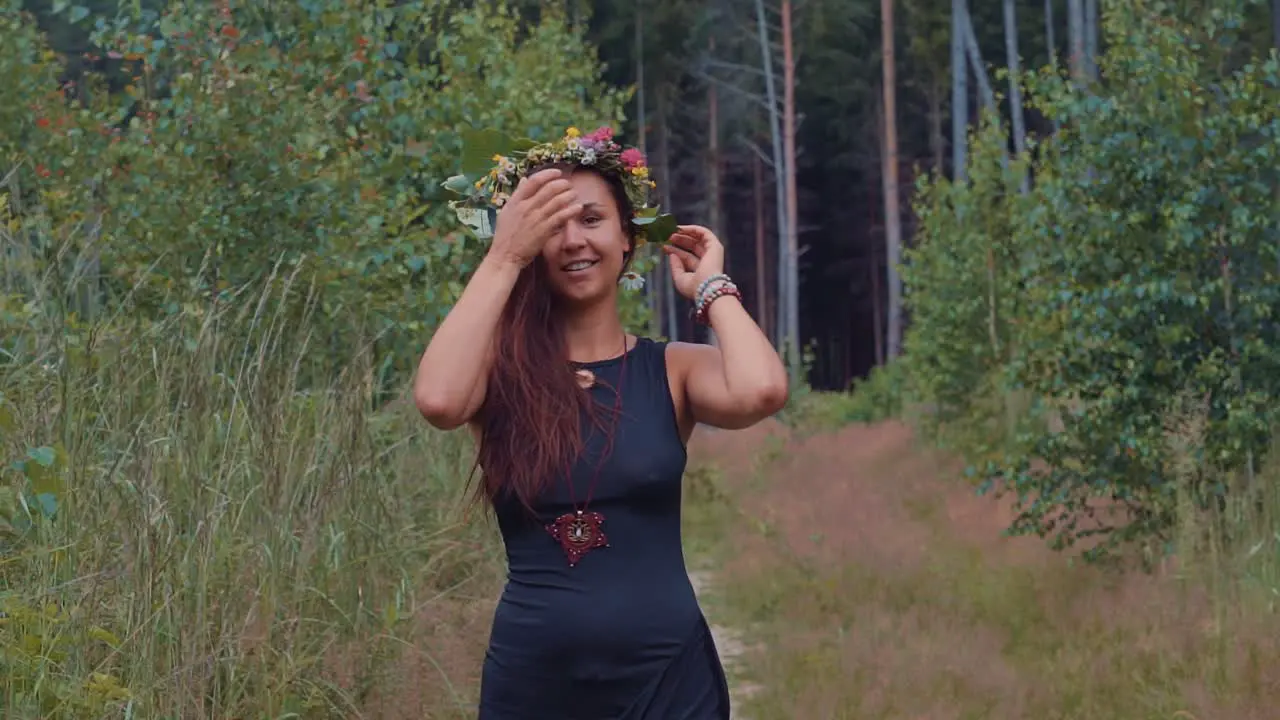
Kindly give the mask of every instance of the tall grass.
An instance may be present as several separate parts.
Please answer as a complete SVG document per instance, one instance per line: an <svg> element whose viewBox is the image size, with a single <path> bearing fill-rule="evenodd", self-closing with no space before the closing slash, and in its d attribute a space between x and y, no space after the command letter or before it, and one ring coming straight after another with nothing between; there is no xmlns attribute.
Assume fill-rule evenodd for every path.
<svg viewBox="0 0 1280 720"><path fill-rule="evenodd" d="M1209 587L1217 615L1240 613L1275 615L1280 609L1280 437L1274 438L1272 450L1255 474L1239 473L1229 475L1213 469L1205 460L1205 436L1208 419L1207 401L1183 393L1172 401L1165 422L1165 443L1175 478L1173 498L1176 530L1172 549L1179 575L1197 585Z"/></svg>
<svg viewBox="0 0 1280 720"><path fill-rule="evenodd" d="M84 286L83 258L71 243L52 245L0 221L0 256L6 265L0 294L0 506L0 681L5 718L133 717L138 718L361 717L397 656L434 652L413 643L411 618L473 580L490 578L499 565L489 531L462 523L459 502L473 456L468 439L430 432L409 407L373 408L369 352L357 349L333 378L316 383L317 353L307 320L320 304L298 270L204 303L187 301L159 320L132 313L126 300L107 305L93 317L78 317L73 304ZM467 691L445 681L440 707L461 707Z"/></svg>

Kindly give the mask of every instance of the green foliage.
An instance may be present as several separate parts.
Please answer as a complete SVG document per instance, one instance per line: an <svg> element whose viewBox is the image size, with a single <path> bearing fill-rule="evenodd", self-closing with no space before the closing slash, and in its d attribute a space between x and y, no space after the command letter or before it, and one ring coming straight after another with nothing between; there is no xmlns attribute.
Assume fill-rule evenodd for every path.
<svg viewBox="0 0 1280 720"><path fill-rule="evenodd" d="M778 414L778 420L800 433L835 430L852 423L870 423L902 417L907 391L906 365L902 362L893 362L886 365L874 367L865 380L855 382L848 392L816 392L806 385L801 385L793 391L785 409Z"/></svg>
<svg viewBox="0 0 1280 720"><path fill-rule="evenodd" d="M1023 197L995 161L1005 139L989 125L977 140L970 182L959 188L939 179L925 184L920 204L921 234L904 271L914 324L908 338L912 383L924 401L937 404L941 421L996 422L970 457L987 483L1018 494L1020 511L1012 531L1050 537L1058 548L1095 534L1106 538L1087 552L1093 558L1127 541L1168 541L1177 489L1164 447L1168 405L1182 392L1209 400L1202 461L1216 480L1189 489L1202 508L1218 501L1238 476L1251 485L1280 410L1280 276L1280 196L1280 62L1275 55L1238 62L1240 13L1217 9L1187 23L1144 3L1114 8L1107 16L1108 52L1100 61L1103 81L1086 92L1046 69L1025 78L1036 108L1062 124L1061 132L1033 144L1035 188ZM1016 417L985 399L1013 392L1028 396L1031 407Z"/></svg>
<svg viewBox="0 0 1280 720"><path fill-rule="evenodd" d="M109 305L126 296L151 317L163 317L211 298L233 303L240 289L277 273L298 274L306 291L288 300L294 323L308 295L318 298L312 343L329 364L365 343L374 342L380 388L410 373L424 338L453 303L484 250L449 211L439 182L458 171L461 133L476 124L539 138L574 124L618 124L626 94L605 87L589 46L556 12L545 12L539 25L522 30L519 19L499 2L483 2L441 17L432 3L348 3L329 1L239 7L180 4L159 17L146 14L98 20L92 39L131 80L121 96L108 93L100 76L82 80L85 108L69 106L57 92L58 62L44 49L30 22L6 15L7 41L0 68L18 83L0 90L8 146L5 157L22 165L24 193L36 193L46 234L81 236L71 257L100 269L101 287L93 293Z"/></svg>
<svg viewBox="0 0 1280 720"><path fill-rule="evenodd" d="M618 124L626 94L606 88L591 47L553 10L529 27L498 1L447 9L433 2L176 3L158 15L144 1L117 19L54 4L93 41L76 76L14 0L0 2L0 325L0 688L5 718L198 717L376 717L376 694L389 690L388 666L409 646L430 657L439 650L413 616L496 574L501 561L484 526L459 524L456 511L475 455L466 435L427 433L413 408L386 399L400 388L435 323L446 313L484 251L448 209L440 182L458 171L461 135L475 124L538 138L572 125ZM472 699L443 678L427 712L459 712ZM629 324L645 321L643 303L631 299L623 308Z"/></svg>
<svg viewBox="0 0 1280 720"><path fill-rule="evenodd" d="M369 712L370 693L386 686L386 668L414 639L413 613L476 578L494 574L499 560L483 527L458 525L455 515L473 455L467 437L422 432L420 417L407 405L373 411L366 353L348 359L346 372L327 386L302 388L298 376L309 327L284 323L286 284L278 281L242 304L210 304L159 322L141 320L121 306L121 316L49 335L37 318L5 331L24 335L27 352L8 356L0 368L0 560L0 686L8 718L184 717L347 717ZM337 675L330 659L342 646L348 675ZM439 709L467 702L466 696L433 699ZM189 345L192 325L207 328Z"/></svg>
<svg viewBox="0 0 1280 720"><path fill-rule="evenodd" d="M1009 331L1021 312L1017 280L1021 255L1013 225L1035 200L1017 195L1020 162L1005 163L1003 130L990 114L986 114L971 146L966 182L958 185L942 177L921 177L915 204L920 227L913 246L904 250L904 306L911 319L911 327L904 340L904 364L911 394L933 405L930 424L982 421L985 411L975 390L990 385L1011 354Z"/></svg>

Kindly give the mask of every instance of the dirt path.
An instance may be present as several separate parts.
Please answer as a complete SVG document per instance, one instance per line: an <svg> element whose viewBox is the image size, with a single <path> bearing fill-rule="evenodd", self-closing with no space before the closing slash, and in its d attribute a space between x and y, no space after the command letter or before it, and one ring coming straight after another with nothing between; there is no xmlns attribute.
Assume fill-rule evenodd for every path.
<svg viewBox="0 0 1280 720"><path fill-rule="evenodd" d="M1274 719L1274 701L1280 697L1280 632L1253 625L1169 577L1115 577L1047 551L1038 540L1002 537L1012 515L1009 506L976 496L961 482L958 464L916 443L909 427L883 422L797 440L773 425L738 433L701 433L691 450L692 459L716 466L720 489L742 515L724 527L714 574L698 576L727 666L732 664L738 717L749 713L752 720L837 719L1022 720L1026 718L1190 718Z"/></svg>

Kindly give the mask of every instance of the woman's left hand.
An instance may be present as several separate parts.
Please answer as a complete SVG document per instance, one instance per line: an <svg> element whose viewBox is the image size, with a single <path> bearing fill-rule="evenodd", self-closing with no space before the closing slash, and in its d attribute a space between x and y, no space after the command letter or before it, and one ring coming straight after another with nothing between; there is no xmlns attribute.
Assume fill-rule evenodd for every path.
<svg viewBox="0 0 1280 720"><path fill-rule="evenodd" d="M695 225L679 225L676 233L672 234L668 244L662 246L663 252L668 255L674 288L685 298L692 301L699 285L709 277L723 272L724 264L724 249L721 242L712 231L704 227Z"/></svg>

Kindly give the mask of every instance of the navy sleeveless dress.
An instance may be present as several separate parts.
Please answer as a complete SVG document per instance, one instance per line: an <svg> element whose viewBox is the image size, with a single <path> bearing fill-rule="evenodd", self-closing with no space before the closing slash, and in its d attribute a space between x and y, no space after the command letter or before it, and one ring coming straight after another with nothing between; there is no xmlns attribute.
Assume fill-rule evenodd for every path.
<svg viewBox="0 0 1280 720"><path fill-rule="evenodd" d="M597 403L611 409L621 380L622 414L616 421L614 446L600 469L588 511L600 512L609 546L589 551L571 568L562 548L544 526L574 508L562 475L535 505L536 522L514 496L500 497L494 505L508 560L508 579L495 613L481 678L480 720L729 720L727 682L713 639L688 577L681 544L682 477L687 460L666 375L665 344L640 337L634 348L618 358L575 366L590 369L598 380L590 391ZM584 453L570 474L580 509L604 448L604 436L586 423Z"/></svg>

